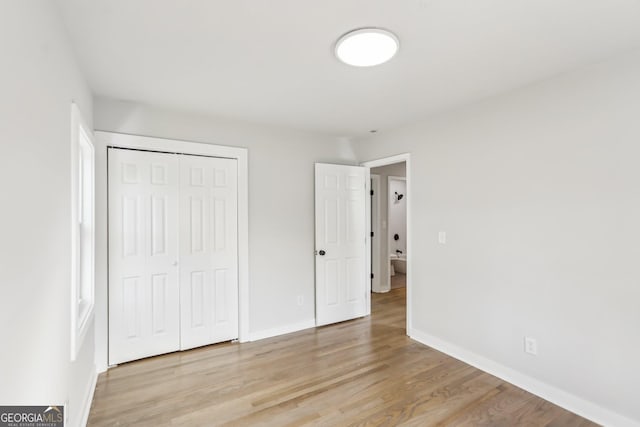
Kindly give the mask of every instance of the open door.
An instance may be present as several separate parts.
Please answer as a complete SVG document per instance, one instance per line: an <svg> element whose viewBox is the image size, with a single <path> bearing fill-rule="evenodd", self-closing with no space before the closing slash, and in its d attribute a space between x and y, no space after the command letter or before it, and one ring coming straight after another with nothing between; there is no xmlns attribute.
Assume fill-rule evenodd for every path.
<svg viewBox="0 0 640 427"><path fill-rule="evenodd" d="M316 324L320 326L364 316L369 313L369 288L367 246L367 195L369 184L369 170L363 167L327 164L315 164L315 171L316 294Z"/></svg>

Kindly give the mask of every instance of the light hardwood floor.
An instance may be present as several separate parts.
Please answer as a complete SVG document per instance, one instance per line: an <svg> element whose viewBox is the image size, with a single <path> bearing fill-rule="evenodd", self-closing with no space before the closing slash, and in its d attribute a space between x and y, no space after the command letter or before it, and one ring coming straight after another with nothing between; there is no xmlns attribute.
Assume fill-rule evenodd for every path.
<svg viewBox="0 0 640 427"><path fill-rule="evenodd" d="M391 276L391 289L398 289L396 288L406 287L406 275L401 273L397 273L393 276Z"/></svg>
<svg viewBox="0 0 640 427"><path fill-rule="evenodd" d="M590 426L594 424L499 379L409 339L405 335L405 287L383 294L373 294L371 317L300 332L247 344L222 344L179 353L175 353L121 365L100 375L89 419L89 426L211 426L218 425L241 426L290 426L307 425L330 426L436 426Z"/></svg>

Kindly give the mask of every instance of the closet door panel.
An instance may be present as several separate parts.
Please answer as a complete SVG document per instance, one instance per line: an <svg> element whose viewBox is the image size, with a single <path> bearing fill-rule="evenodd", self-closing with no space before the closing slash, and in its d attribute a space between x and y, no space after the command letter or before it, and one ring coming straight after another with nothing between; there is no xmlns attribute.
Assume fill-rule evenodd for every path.
<svg viewBox="0 0 640 427"><path fill-rule="evenodd" d="M181 297L181 348L186 349L218 342L236 339L238 335L237 222L237 160L183 155L180 159L180 185L179 210L181 219L179 254Z"/></svg>
<svg viewBox="0 0 640 427"><path fill-rule="evenodd" d="M109 363L114 364L178 350L180 337L179 318L179 293L177 263L178 259L178 160L176 155L120 149L108 149L109 173L108 179L109 191Z"/></svg>

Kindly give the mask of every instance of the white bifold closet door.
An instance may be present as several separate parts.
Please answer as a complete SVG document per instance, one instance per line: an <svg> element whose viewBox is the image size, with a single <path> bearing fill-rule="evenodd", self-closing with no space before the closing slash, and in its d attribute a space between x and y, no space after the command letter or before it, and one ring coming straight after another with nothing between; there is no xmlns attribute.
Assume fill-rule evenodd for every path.
<svg viewBox="0 0 640 427"><path fill-rule="evenodd" d="M178 350L234 339L238 337L237 264L237 177L235 160L109 148L109 363L114 364Z"/></svg>

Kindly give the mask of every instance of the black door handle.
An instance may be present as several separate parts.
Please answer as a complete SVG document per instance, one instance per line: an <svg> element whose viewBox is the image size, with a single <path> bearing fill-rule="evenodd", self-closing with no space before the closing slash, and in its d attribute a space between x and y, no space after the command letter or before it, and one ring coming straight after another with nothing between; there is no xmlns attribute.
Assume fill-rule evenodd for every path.
<svg viewBox="0 0 640 427"><path fill-rule="evenodd" d="M323 250L320 250L319 253L319 255L323 256L327 253Z"/></svg>

